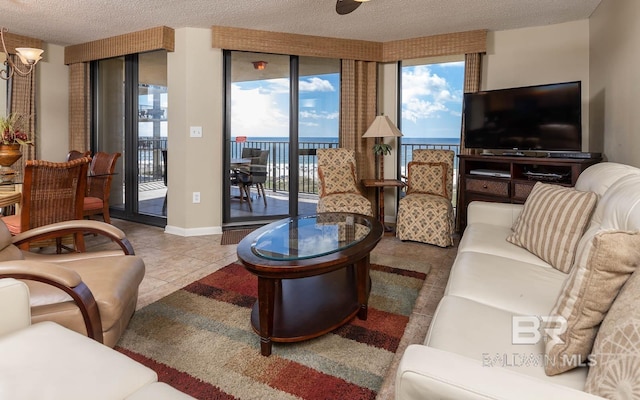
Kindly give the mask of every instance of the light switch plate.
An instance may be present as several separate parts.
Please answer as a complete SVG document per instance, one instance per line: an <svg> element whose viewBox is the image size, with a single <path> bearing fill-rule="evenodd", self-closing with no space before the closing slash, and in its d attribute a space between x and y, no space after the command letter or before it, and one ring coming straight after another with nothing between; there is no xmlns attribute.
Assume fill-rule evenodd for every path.
<svg viewBox="0 0 640 400"><path fill-rule="evenodd" d="M190 137L202 137L202 127L200 126L191 126L190 129Z"/></svg>
<svg viewBox="0 0 640 400"><path fill-rule="evenodd" d="M193 196L192 194L193 199L193 203L196 204L200 203L200 192L193 192Z"/></svg>

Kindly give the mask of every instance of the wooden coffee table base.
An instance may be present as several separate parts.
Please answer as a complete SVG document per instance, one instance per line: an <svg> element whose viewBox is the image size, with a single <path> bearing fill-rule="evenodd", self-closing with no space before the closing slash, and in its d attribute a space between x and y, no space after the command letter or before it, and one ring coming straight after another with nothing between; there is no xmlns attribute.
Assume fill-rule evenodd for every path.
<svg viewBox="0 0 640 400"><path fill-rule="evenodd" d="M297 342L320 336L331 331L353 319L357 315L360 319L367 320L367 306L370 289L369 266L369 256L367 255L355 265L349 265L324 274L292 279L281 279L258 277L258 300L252 308L251 321L254 331L260 336L262 356L271 355L272 342Z"/></svg>

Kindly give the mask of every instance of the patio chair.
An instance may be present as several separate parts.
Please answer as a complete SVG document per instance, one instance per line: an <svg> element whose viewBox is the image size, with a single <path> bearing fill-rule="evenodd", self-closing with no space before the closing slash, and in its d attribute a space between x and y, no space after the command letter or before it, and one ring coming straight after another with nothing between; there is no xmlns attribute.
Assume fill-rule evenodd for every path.
<svg viewBox="0 0 640 400"><path fill-rule="evenodd" d="M412 152L412 160L408 165L408 175L406 195L399 202L396 237L401 240L410 240L446 247L453 245L454 217L452 201L454 152L450 150L420 149Z"/></svg>
<svg viewBox="0 0 640 400"><path fill-rule="evenodd" d="M332 212L349 212L373 216L371 202L361 194L356 173L355 151L342 148L336 148L334 149L318 149L317 153L319 185L319 198L317 206L317 213Z"/></svg>
<svg viewBox="0 0 640 400"><path fill-rule="evenodd" d="M87 192L83 204L83 216L89 218L93 215L98 215L102 214L103 218L106 223L111 223L109 212L109 204L110 190L117 160L122 154L118 152L109 154L105 152L96 152L92 158L89 175L87 178Z"/></svg>
<svg viewBox="0 0 640 400"><path fill-rule="evenodd" d="M269 150L261 150L259 156L251 158L251 163L248 168L240 168L236 169L236 182L239 186L241 195L245 194L249 200L249 203L251 207L250 192L250 187L255 184L259 197L262 196L265 207L267 206L267 201L264 186L267 176L267 163L269 155Z"/></svg>

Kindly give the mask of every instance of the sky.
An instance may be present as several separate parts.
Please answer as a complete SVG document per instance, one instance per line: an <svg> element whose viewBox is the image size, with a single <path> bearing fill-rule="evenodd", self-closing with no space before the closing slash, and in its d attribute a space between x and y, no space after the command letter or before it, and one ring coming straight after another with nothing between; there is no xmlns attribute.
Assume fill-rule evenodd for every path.
<svg viewBox="0 0 640 400"><path fill-rule="evenodd" d="M462 102L464 62L449 63L402 67L402 119L399 125L404 137L415 137L447 138L459 137ZM277 137L288 136L289 124L289 79L278 79L238 82L232 84L232 111L231 136L264 137ZM337 137L339 122L339 74L329 74L302 77L299 83L300 100L299 129L300 137Z"/></svg>

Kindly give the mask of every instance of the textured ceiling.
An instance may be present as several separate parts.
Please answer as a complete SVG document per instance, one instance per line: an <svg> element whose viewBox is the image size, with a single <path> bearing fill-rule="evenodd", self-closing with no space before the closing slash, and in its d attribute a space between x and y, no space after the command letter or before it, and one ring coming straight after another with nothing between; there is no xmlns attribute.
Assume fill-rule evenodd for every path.
<svg viewBox="0 0 640 400"><path fill-rule="evenodd" d="M0 0L0 25L8 28L10 32L42 39L47 42L62 45L76 44L162 25L174 28L191 27L208 28L213 25L249 28L263 30L376 41L380 42L476 29L501 30L560 23L588 18L601 0L372 0L363 4L351 14L341 16L335 12L335 0Z"/></svg>

